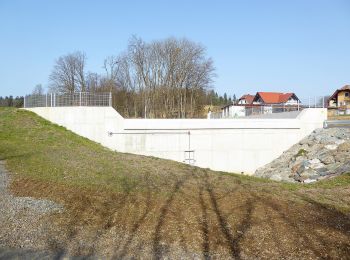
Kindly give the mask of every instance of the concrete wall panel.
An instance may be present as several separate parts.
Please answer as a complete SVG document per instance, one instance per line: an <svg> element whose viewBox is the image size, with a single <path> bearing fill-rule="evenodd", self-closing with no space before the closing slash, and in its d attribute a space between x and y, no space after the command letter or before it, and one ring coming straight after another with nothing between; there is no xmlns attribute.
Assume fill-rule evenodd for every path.
<svg viewBox="0 0 350 260"><path fill-rule="evenodd" d="M311 108L303 110L297 118L289 119L125 119L111 107L42 107L28 109L48 120L65 127L73 132L97 142L113 150L117 151L158 157L183 162L185 158L185 150L194 150L195 166L210 168L214 170L252 174L256 169L272 161L293 145L309 134L315 129L323 127L323 123L327 116L326 109ZM108 132L115 133L110 136Z"/></svg>

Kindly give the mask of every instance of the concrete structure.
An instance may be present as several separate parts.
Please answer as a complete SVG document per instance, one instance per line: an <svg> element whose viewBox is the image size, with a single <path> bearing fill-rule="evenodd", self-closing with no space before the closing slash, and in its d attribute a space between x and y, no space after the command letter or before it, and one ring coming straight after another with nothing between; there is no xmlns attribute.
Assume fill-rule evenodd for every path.
<svg viewBox="0 0 350 260"><path fill-rule="evenodd" d="M222 118L230 118L245 117L246 115L246 111L245 106L228 105L222 108Z"/></svg>
<svg viewBox="0 0 350 260"><path fill-rule="evenodd" d="M238 100L237 104L241 105L248 104L252 104L254 99L255 95L246 94L244 95L240 98Z"/></svg>
<svg viewBox="0 0 350 260"><path fill-rule="evenodd" d="M190 162L197 166L209 168L222 171L252 174L258 168L272 161L297 142L317 128L321 128L327 116L327 109L304 109L295 119L217 119L213 120L207 119L125 119L111 107L40 107L26 109L36 113L46 119L89 139L97 142L113 150L130 153L153 156L183 162ZM111 132L115 134L107 134Z"/></svg>

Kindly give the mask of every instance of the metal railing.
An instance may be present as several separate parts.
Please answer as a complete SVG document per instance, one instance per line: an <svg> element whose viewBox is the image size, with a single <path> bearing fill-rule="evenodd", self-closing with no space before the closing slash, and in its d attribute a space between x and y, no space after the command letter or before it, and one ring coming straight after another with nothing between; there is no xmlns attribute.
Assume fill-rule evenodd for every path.
<svg viewBox="0 0 350 260"><path fill-rule="evenodd" d="M299 111L300 111L306 108L323 108L327 107L328 97L320 96L316 96L316 97L300 99L300 101L293 103L269 104L250 104L232 105L222 108L221 112L212 112L208 114L208 118L214 119L229 118L238 118L243 117L263 115L279 113L293 112L295 113L288 113L292 116Z"/></svg>
<svg viewBox="0 0 350 260"><path fill-rule="evenodd" d="M81 92L74 93L52 93L41 95L31 94L33 95L26 95L24 98L24 108L39 107L56 107L79 106L94 106L103 107L112 106L112 94L104 92L99 93Z"/></svg>
<svg viewBox="0 0 350 260"><path fill-rule="evenodd" d="M301 98L300 101L300 105L304 108L324 108L328 107L328 100L329 96L316 96L312 97L306 98Z"/></svg>
<svg viewBox="0 0 350 260"><path fill-rule="evenodd" d="M277 104L273 104L275 105L271 105L255 106L245 107L245 116L258 115L270 114L287 112L298 111L300 111L304 108L298 104L296 105L291 105Z"/></svg>

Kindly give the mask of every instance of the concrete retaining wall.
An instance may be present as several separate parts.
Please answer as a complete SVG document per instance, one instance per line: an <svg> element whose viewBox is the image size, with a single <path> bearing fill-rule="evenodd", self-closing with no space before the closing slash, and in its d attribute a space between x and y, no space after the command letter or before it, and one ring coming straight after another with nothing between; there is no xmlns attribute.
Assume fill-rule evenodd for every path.
<svg viewBox="0 0 350 260"><path fill-rule="evenodd" d="M295 119L125 119L111 107L42 107L28 109L48 120L64 127L80 135L88 138L116 151L153 156L183 162L187 158L185 150L194 150L194 165L223 171L251 174L258 168L270 162L283 152L309 134L315 129L323 127L323 123L327 116L326 109L311 108L303 110ZM108 135L108 132L113 132L113 135Z"/></svg>

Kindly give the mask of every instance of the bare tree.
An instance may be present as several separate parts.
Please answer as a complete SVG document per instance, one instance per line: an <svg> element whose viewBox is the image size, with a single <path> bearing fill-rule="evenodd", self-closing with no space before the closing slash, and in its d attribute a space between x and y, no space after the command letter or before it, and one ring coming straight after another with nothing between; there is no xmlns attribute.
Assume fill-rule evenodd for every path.
<svg viewBox="0 0 350 260"><path fill-rule="evenodd" d="M37 84L34 88L32 92L33 95L42 95L44 94L44 90L41 84Z"/></svg>
<svg viewBox="0 0 350 260"><path fill-rule="evenodd" d="M50 89L51 91L72 93L76 91L85 91L86 89L85 71L86 55L81 52L76 52L74 53L59 57L55 64L52 72L49 77L50 81Z"/></svg>
<svg viewBox="0 0 350 260"><path fill-rule="evenodd" d="M206 57L206 49L201 45L185 39L170 38L147 43L136 37L132 37L129 42L127 50L118 56L109 56L104 60L103 67L105 74L101 75L90 72L85 74L86 55L78 52L59 57L50 76L51 89L58 92L93 91L109 91L113 93L113 102L120 113L127 117L173 118L201 117L209 96L213 97L211 90L212 79L215 75L212 59Z"/></svg>
<svg viewBox="0 0 350 260"><path fill-rule="evenodd" d="M77 84L78 90L81 91L86 91L85 71L86 61L86 57L85 53L79 52L75 52L72 57L74 62L73 62L75 69L75 76Z"/></svg>
<svg viewBox="0 0 350 260"><path fill-rule="evenodd" d="M118 57L113 56L109 56L104 60L104 64L103 67L106 72L106 76L108 79L115 80L117 79L117 75L119 68L120 58Z"/></svg>
<svg viewBox="0 0 350 260"><path fill-rule="evenodd" d="M131 82L133 86L128 89L132 89L141 96L141 102L139 102L143 111L143 117L146 112L148 117L182 117L194 116L197 110L201 107L200 103L206 100L201 97L210 89L214 70L212 60L205 57L205 48L186 39L179 40L174 38L146 43L139 38L133 37L130 41L128 51L126 62L127 62L128 78L133 78ZM122 76L118 73L118 81L123 84L126 82L119 77L125 79L126 72L122 69L118 72L124 72Z"/></svg>
<svg viewBox="0 0 350 260"><path fill-rule="evenodd" d="M99 90L101 83L101 76L99 74L91 72L88 72L86 76L86 91L93 92L95 92Z"/></svg>
<svg viewBox="0 0 350 260"><path fill-rule="evenodd" d="M104 69L106 73L101 82L102 82L102 88L109 91L113 92L114 89L118 87L118 80L117 76L119 69L120 61L120 57L113 56L109 56L104 60L103 69Z"/></svg>

